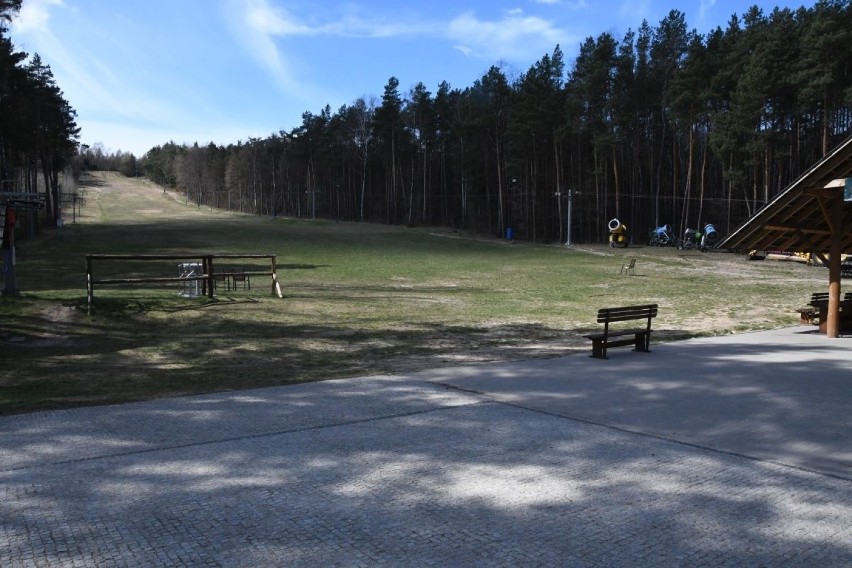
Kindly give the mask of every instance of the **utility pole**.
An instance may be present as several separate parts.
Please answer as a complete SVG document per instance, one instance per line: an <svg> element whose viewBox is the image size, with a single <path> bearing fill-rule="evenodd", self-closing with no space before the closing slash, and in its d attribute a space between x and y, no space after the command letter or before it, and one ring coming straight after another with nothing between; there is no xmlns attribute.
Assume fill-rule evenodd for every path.
<svg viewBox="0 0 852 568"><path fill-rule="evenodd" d="M565 246L571 246L572 220L573 196L573 190L569 188L567 195L567 199L568 203L567 208L567 220L566 239Z"/></svg>

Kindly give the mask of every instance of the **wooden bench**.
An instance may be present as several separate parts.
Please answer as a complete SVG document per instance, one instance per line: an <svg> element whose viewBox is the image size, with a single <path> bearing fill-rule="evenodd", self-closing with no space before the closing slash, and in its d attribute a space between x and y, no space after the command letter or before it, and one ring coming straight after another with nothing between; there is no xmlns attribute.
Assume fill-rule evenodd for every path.
<svg viewBox="0 0 852 568"><path fill-rule="evenodd" d="M822 318L822 312L827 308L829 292L818 292L812 294L810 301L807 306L798 310L800 314L800 323L803 325L820 325ZM847 292L842 299L842 303L852 302L852 292Z"/></svg>
<svg viewBox="0 0 852 568"><path fill-rule="evenodd" d="M602 333L591 334L583 336L592 340L592 357L606 359L608 347L615 347L633 345L636 351L649 352L651 325L651 319L657 316L658 308L657 304L642 305L599 309L596 322L604 324L604 329ZM641 328L619 329L611 329L610 324L616 322L632 321L645 320L646 324Z"/></svg>

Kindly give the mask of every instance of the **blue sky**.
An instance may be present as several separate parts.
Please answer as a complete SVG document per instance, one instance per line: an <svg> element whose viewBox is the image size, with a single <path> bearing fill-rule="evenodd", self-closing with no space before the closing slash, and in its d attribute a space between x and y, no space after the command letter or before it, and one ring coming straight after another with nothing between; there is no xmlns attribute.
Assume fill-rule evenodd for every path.
<svg viewBox="0 0 852 568"><path fill-rule="evenodd" d="M140 158L150 148L167 142L228 144L298 127L303 111L318 113L328 103L334 111L360 97L380 96L390 76L398 77L402 94L421 81L433 94L443 79L458 89L469 86L495 64L501 65L511 79L560 44L569 68L583 39L609 31L620 41L628 28L637 29L644 18L654 27L673 7L685 12L689 26L704 34L717 26L725 27L733 13L741 15L753 4L769 13L776 6L812 6L814 2L706 0L413 0L399 2L374 0L23 0L23 9L9 32L18 50L42 55L78 116L83 144L102 143L107 151L132 152Z"/></svg>

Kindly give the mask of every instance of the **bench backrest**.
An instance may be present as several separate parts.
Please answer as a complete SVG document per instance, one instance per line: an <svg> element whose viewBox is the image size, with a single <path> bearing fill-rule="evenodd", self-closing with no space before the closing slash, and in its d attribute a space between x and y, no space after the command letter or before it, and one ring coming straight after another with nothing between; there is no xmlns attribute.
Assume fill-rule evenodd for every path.
<svg viewBox="0 0 852 568"><path fill-rule="evenodd" d="M614 322L644 319L648 319L650 324L650 318L657 317L658 308L658 304L643 305L609 308L603 308L598 311L597 322L608 324Z"/></svg>
<svg viewBox="0 0 852 568"><path fill-rule="evenodd" d="M824 303L828 302L829 296L829 292L820 292L812 294L810 304L818 303ZM846 292L843 297L841 301L852 301L852 292Z"/></svg>

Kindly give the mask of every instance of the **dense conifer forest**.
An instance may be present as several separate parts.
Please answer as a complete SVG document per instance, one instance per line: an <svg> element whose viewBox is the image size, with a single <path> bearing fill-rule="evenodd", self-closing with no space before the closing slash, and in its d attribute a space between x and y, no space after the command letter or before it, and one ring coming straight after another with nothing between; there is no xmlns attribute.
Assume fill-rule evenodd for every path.
<svg viewBox="0 0 852 568"><path fill-rule="evenodd" d="M117 169L128 175L146 175L156 182L185 192L197 205L259 214L398 224L444 226L504 237L510 227L515 238L544 242L565 241L570 194L573 242L600 242L606 238L608 222L615 217L628 226L632 240L643 241L651 227L669 223L677 234L710 221L725 234L758 210L818 159L852 132L852 11L849 0L820 0L809 8L775 9L768 14L755 6L705 34L689 27L686 14L674 9L655 26L645 21L619 39L606 32L584 40L574 61L567 62L560 45L515 76L495 65L467 88L442 83L432 92L421 82L407 89L391 76L379 97L362 97L335 110L328 106L303 113L299 127L222 146L163 143L141 157L82 146L78 159L90 168ZM73 113L38 55L27 60L1 35L0 146L4 179L31 180L38 162L54 172L66 162L77 134ZM1 0L4 15L12 12L21 0Z"/></svg>

